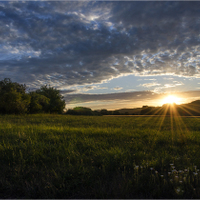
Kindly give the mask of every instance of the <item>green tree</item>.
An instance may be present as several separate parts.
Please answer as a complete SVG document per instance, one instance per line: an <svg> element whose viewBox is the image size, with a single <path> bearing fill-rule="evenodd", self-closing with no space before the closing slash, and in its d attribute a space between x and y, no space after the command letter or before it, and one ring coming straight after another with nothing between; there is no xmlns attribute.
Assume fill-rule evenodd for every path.
<svg viewBox="0 0 200 200"><path fill-rule="evenodd" d="M46 86L42 86L40 89L36 90L36 93L42 95L43 95L49 99L49 103L48 104L44 106L44 111L48 113L62 113L64 108L65 108L65 102L64 98L60 93L60 91L53 87L52 87L45 85Z"/></svg>
<svg viewBox="0 0 200 200"><path fill-rule="evenodd" d="M41 94L39 94L35 92L30 92L29 94L31 98L31 100L29 106L29 113L33 114L34 113L42 113L46 111L44 110L48 107L50 99L45 96Z"/></svg>
<svg viewBox="0 0 200 200"><path fill-rule="evenodd" d="M30 101L30 97L27 93L26 95L26 86L25 84L21 84L14 82L13 82L8 78L3 79L5 80L0 81L0 113L5 114L22 114L27 112Z"/></svg>
<svg viewBox="0 0 200 200"><path fill-rule="evenodd" d="M100 113L103 115L107 115L108 113L107 109L101 109Z"/></svg>

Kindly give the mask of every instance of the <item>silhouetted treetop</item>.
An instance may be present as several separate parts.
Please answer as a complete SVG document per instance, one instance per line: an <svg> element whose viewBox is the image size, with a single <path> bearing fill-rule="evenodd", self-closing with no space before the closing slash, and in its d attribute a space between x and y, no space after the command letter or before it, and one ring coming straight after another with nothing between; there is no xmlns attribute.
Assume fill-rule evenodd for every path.
<svg viewBox="0 0 200 200"><path fill-rule="evenodd" d="M0 113L3 114L14 114L35 113L62 113L64 108L65 108L65 102L64 98L60 93L60 91L54 88L46 85L37 90L36 91L27 93L26 90L27 89L25 84L21 84L14 82L13 82L8 78L3 79L5 80L0 81Z"/></svg>
<svg viewBox="0 0 200 200"><path fill-rule="evenodd" d="M20 114L27 113L30 102L30 95L28 94L26 94L26 86L25 84L21 84L14 82L13 82L8 78L3 79L5 80L0 81L0 113L7 114L12 114L10 113L16 114Z"/></svg>
<svg viewBox="0 0 200 200"><path fill-rule="evenodd" d="M49 100L48 105L47 103L44 107L45 112L50 113L62 113L64 108L65 108L65 102L64 98L60 93L60 91L53 87L52 87L45 85L46 86L41 86L41 88L37 90L36 89L36 93L44 96L48 98Z"/></svg>

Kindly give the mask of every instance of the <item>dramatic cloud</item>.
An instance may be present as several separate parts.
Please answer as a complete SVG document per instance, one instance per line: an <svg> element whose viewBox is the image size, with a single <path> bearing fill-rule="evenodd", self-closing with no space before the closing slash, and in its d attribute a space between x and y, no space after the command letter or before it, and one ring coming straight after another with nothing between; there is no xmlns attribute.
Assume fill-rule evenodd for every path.
<svg viewBox="0 0 200 200"><path fill-rule="evenodd" d="M162 106L163 102L163 99L167 97L165 96L168 94L162 93L156 93L149 91L144 91L140 92L123 92L107 94L69 94L66 96L67 108L70 108L77 104L81 105L85 105L90 104L92 109L101 108L113 109L122 108L129 108L140 107L144 105L153 106ZM187 103L191 102L200 98L200 91L187 91L185 92L179 92L171 93L172 95L176 95L179 99L179 104Z"/></svg>
<svg viewBox="0 0 200 200"><path fill-rule="evenodd" d="M153 2L145 1L139 2L133 1L119 2L73 1L65 2L61 1L55 2L48 1L34 2L9 2L0 2L0 78L10 77L12 80L25 83L34 88L44 84L50 84L57 87L63 87L96 83L126 74L143 75L156 75L169 74L183 76L200 77L200 16L199 14L200 2L176 2L157 1ZM85 88L85 90L89 90L93 88Z"/></svg>
<svg viewBox="0 0 200 200"><path fill-rule="evenodd" d="M159 83L153 82L151 83L146 83L139 86L146 87L151 87L161 85Z"/></svg>
<svg viewBox="0 0 200 200"><path fill-rule="evenodd" d="M118 105L118 108L133 108L133 107L146 105L153 106L162 106L163 100L165 97L166 99L166 94L162 93L156 93L149 91L144 91L140 92L124 92L105 94L67 94L66 99L67 104L67 108L71 108L71 105L80 104L85 104L90 103L91 107L91 108L95 108L97 104L100 104L100 108L116 109L116 105ZM181 104L182 103L188 103L195 100L199 99L200 95L200 91L188 91L184 92L179 92L171 93L172 95L176 95L179 99ZM115 106L114 107L113 102L115 102Z"/></svg>
<svg viewBox="0 0 200 200"><path fill-rule="evenodd" d="M173 81L172 83L164 84L163 86L155 87L153 91L153 92L158 93L162 93L163 91L167 91L164 89L174 88L178 86L180 86L185 85L181 82L177 81ZM160 85L159 83L158 85Z"/></svg>
<svg viewBox="0 0 200 200"><path fill-rule="evenodd" d="M153 95L159 95L154 93L150 91L143 91L141 92L129 92L105 94L68 94L65 100L66 100L67 104L69 104L74 103L72 104L78 103L82 103L98 101L115 101L122 100L120 101L127 100L135 100L133 101L143 100L147 98L148 95L148 98L152 98L156 97Z"/></svg>
<svg viewBox="0 0 200 200"><path fill-rule="evenodd" d="M122 90L124 88L122 87L116 87L112 89L116 90Z"/></svg>

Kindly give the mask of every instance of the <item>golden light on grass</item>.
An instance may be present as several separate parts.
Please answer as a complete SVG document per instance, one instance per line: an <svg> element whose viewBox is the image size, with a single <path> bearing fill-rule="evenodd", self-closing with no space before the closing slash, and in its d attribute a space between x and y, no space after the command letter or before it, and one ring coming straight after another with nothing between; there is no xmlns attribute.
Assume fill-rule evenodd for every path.
<svg viewBox="0 0 200 200"><path fill-rule="evenodd" d="M178 96L173 95L169 95L162 100L162 104L171 104L175 103L176 104L180 104L180 98L176 97Z"/></svg>

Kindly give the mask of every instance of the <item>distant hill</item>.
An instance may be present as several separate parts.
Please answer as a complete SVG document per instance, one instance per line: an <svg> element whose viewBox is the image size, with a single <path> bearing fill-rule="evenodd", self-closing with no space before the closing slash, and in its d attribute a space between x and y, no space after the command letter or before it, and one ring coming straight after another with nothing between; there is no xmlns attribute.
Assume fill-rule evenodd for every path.
<svg viewBox="0 0 200 200"><path fill-rule="evenodd" d="M200 116L200 100L197 100L190 103L178 105L174 104L165 104L160 107L147 106L147 105L144 106L140 108L135 108L129 109L123 108L125 109L119 109L111 111L109 111L105 109L97 110L93 111L89 108L83 107L77 107L73 109L69 109L66 113L66 114L75 115L93 115L91 116L98 115L161 115L188 116Z"/></svg>
<svg viewBox="0 0 200 200"><path fill-rule="evenodd" d="M165 104L160 107L146 106L141 107L143 108L124 109L115 110L117 111L122 115L161 115L175 115L188 116L192 115L196 116L200 116L200 100L197 100L190 103L178 105L174 104Z"/></svg>
<svg viewBox="0 0 200 200"><path fill-rule="evenodd" d="M200 115L200 100L197 100L190 103L184 104L182 104L177 106L177 111L178 111L180 115L187 115L185 116L193 115L197 116Z"/></svg>

